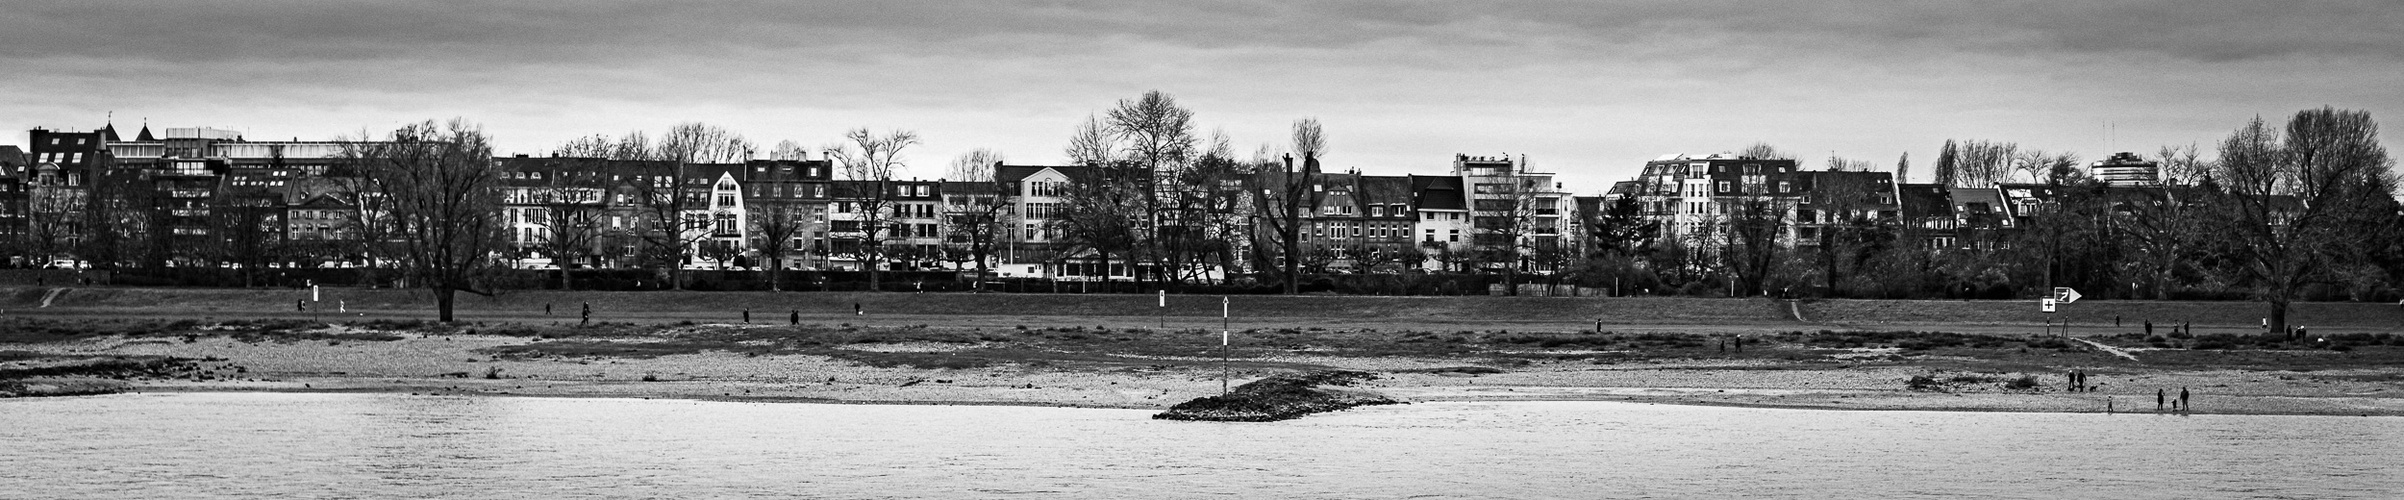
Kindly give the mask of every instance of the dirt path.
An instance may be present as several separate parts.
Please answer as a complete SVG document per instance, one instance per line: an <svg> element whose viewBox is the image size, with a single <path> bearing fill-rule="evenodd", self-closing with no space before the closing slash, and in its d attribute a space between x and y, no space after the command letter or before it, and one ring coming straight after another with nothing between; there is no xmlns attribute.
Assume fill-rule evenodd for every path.
<svg viewBox="0 0 2404 500"><path fill-rule="evenodd" d="M2097 349L2131 361L2140 361L2138 358L2128 351L2115 347L2106 345L2085 339L2071 339L2073 340L2084 343Z"/></svg>

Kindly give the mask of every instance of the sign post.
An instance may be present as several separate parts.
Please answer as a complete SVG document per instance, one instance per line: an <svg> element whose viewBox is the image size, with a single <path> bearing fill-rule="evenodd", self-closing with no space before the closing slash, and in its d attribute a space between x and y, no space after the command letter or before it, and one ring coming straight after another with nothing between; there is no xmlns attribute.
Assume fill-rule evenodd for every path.
<svg viewBox="0 0 2404 500"><path fill-rule="evenodd" d="M1222 296L1222 368L1223 372L1222 381L1222 396L1226 395L1229 391L1229 380L1231 376L1231 369L1228 365L1231 335L1230 322L1230 298Z"/></svg>
<svg viewBox="0 0 2404 500"><path fill-rule="evenodd" d="M1159 291L1158 305L1160 313L1160 325L1165 331L1165 320L1166 306L1165 289Z"/></svg>
<svg viewBox="0 0 2404 500"><path fill-rule="evenodd" d="M2082 297L2076 290L2069 287L2056 287L2051 290L2050 296L2040 299L2040 305L2041 311L2048 314L2055 313L2060 305L2073 303ZM2065 317L2061 337L2068 338L2069 320ZM2047 320L2048 329L2050 332L2050 320Z"/></svg>

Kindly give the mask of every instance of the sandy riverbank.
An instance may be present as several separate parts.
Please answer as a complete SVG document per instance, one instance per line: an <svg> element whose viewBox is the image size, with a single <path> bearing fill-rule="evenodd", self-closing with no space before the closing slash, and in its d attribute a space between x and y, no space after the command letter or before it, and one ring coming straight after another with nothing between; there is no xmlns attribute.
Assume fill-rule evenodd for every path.
<svg viewBox="0 0 2404 500"><path fill-rule="evenodd" d="M129 391L364 391L437 394L677 398L912 404L989 404L1157 409L1220 391L1223 372L1236 384L1308 367L1359 370L1381 375L1358 386L1405 402L1577 400L1864 410L2096 412L2155 413L2154 390L2190 389L2195 413L2404 416L2404 386L2395 368L2309 369L2154 367L2137 363L2115 364L2074 357L2063 362L2090 371L2095 392L2065 392L2053 370L2031 366L2028 370L1958 369L1947 359L1876 363L1765 358L1703 359L1667 356L1632 359L1497 359L1485 354L1458 356L1330 356L1301 351L1248 356L1224 371L1208 356L1113 353L1110 362L1077 362L1075 356L944 368L880 366L828 355L740 353L710 350L642 357L495 355L563 340L521 336L400 334L398 340L262 340L213 335L189 339L112 336L12 346L8 349L66 356L163 356L204 360L188 375L123 379ZM978 344L899 342L843 345L841 349L934 355L978 349ZM1910 390L1904 382L1917 374L1950 381L1939 390ZM2043 382L2034 390L2006 390L2001 382L2025 374ZM661 338L613 339L633 346Z"/></svg>

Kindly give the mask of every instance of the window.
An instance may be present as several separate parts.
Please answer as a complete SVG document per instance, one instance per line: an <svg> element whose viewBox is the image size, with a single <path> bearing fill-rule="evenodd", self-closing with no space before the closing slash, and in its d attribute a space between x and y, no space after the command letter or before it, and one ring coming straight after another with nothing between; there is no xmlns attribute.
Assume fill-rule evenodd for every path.
<svg viewBox="0 0 2404 500"><path fill-rule="evenodd" d="M1723 193L1732 192L1732 183L1728 181L1718 181L1718 190Z"/></svg>
<svg viewBox="0 0 2404 500"><path fill-rule="evenodd" d="M717 204L720 206L732 206L736 205L735 196L732 194L721 193L717 198Z"/></svg>

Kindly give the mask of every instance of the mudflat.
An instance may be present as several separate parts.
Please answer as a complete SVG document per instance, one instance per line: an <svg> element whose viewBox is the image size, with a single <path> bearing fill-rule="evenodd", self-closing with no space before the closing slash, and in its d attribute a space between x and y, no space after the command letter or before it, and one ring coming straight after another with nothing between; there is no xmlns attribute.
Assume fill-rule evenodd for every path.
<svg viewBox="0 0 2404 500"><path fill-rule="evenodd" d="M1944 301L1782 301L1734 299L1515 297L1237 297L1227 302L1238 316L1221 322L1218 297L1174 296L1165 311L1149 296L650 292L535 292L469 303L459 324L424 323L397 291L311 316L293 311L292 292L145 289L79 289L45 296L53 307L12 306L0 322L0 379L47 387L73 380L108 381L130 391L379 391L452 394L687 398L921 404L1001 404L1161 409L1268 376L1317 370L1350 370L1378 374L1355 387L1403 401L1596 400L1841 409L2154 413L2172 411L2154 400L2189 393L2188 413L2404 415L2404 335L2383 330L2390 305L2314 304L2329 322L2306 339L2265 339L2222 316L2245 303L2107 302L2087 310L2119 310L2122 325L2073 323L2069 336L2012 312L2023 304ZM2184 313L2211 321L2160 319L2152 336L2133 317ZM147 371L76 367L125 366L125 360L163 360ZM586 302L597 304L593 322L579 314ZM2070 387L2073 372L2084 374L2085 387ZM1219 346L1223 323L1234 345ZM161 302L176 293L202 297Z"/></svg>

